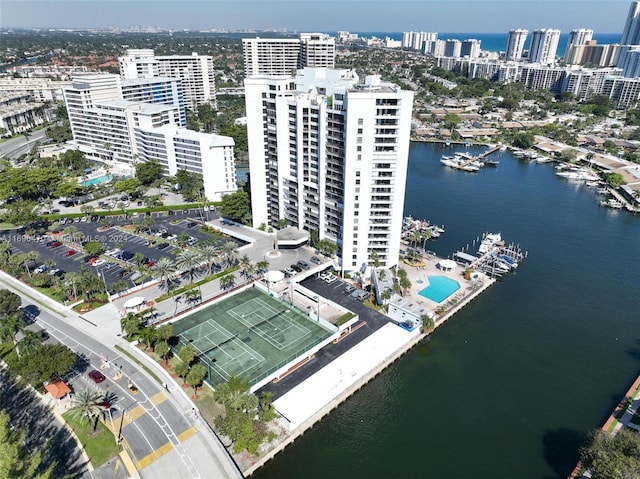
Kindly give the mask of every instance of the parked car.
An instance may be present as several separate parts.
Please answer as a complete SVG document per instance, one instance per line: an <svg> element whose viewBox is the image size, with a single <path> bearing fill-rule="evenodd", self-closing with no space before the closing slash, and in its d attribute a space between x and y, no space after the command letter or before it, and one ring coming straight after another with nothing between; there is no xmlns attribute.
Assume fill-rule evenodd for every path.
<svg viewBox="0 0 640 479"><path fill-rule="evenodd" d="M344 292L348 294L352 293L356 288L353 285L349 284L344 288Z"/></svg>
<svg viewBox="0 0 640 479"><path fill-rule="evenodd" d="M106 378L102 373L96 370L93 370L88 373L88 376L97 384L103 382Z"/></svg>
<svg viewBox="0 0 640 479"><path fill-rule="evenodd" d="M302 260L299 260L297 263L297 265L301 268L305 270L308 270L310 267L308 263Z"/></svg>
<svg viewBox="0 0 640 479"><path fill-rule="evenodd" d="M37 274L46 272L47 266L43 264L33 270L33 272Z"/></svg>
<svg viewBox="0 0 640 479"><path fill-rule="evenodd" d="M64 253L64 256L69 257L74 255L78 252L77 251L70 249Z"/></svg>
<svg viewBox="0 0 640 479"><path fill-rule="evenodd" d="M302 268L296 264L292 264L290 267L290 269L294 270L295 272L300 273L302 270Z"/></svg>
<svg viewBox="0 0 640 479"><path fill-rule="evenodd" d="M321 262L320 258L319 258L316 256L312 256L310 259L310 261L316 264L320 264Z"/></svg>
<svg viewBox="0 0 640 479"><path fill-rule="evenodd" d="M102 259L98 258L97 260L91 263L92 266L97 267L102 265L106 263L106 261Z"/></svg>
<svg viewBox="0 0 640 479"><path fill-rule="evenodd" d="M59 241L55 241L51 243L50 247L53 248L57 248L63 245L63 243Z"/></svg>
<svg viewBox="0 0 640 479"><path fill-rule="evenodd" d="M48 340L50 337L46 330L40 330L40 332L39 332L41 340L44 341Z"/></svg>

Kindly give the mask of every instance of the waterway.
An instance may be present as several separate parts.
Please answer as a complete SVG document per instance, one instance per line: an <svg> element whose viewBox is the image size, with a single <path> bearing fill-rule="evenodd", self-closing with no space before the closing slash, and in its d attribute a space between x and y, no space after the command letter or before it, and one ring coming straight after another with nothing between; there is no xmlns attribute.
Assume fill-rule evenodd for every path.
<svg viewBox="0 0 640 479"><path fill-rule="evenodd" d="M532 479L566 477L576 463L577 451L588 431L601 425L640 371L640 216L599 207L595 193L587 187L558 178L552 164L538 165L513 158L508 152L498 154L499 166L471 174L440 166L440 155L456 148L430 144L411 145L405 213L446 226L445 235L427 247L446 257L485 231L498 232L530 253L516 273L507 276L374 380L253 476L257 478L442 478L469 477L491 479L513 477Z"/></svg>

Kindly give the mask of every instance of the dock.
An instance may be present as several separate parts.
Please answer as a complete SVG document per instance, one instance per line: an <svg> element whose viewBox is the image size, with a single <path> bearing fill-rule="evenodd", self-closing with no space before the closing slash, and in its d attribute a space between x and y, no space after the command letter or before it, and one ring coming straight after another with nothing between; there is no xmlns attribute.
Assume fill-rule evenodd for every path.
<svg viewBox="0 0 640 479"><path fill-rule="evenodd" d="M452 168L469 172L478 172L483 167L487 165L493 166L497 166L498 162L485 159L490 155L503 148L503 144L497 144L480 154L475 156L465 152L457 152L452 156L442 156L441 163Z"/></svg>

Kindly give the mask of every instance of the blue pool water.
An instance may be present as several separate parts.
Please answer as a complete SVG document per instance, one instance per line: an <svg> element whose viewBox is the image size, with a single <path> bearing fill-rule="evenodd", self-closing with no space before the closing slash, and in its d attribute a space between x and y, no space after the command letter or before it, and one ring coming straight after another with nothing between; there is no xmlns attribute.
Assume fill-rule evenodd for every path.
<svg viewBox="0 0 640 479"><path fill-rule="evenodd" d="M444 276L428 276L429 286L418 293L420 295L435 302L440 303L450 296L455 292L460 289L460 284L456 281Z"/></svg>
<svg viewBox="0 0 640 479"><path fill-rule="evenodd" d="M85 181L79 182L79 185L87 187L106 182L110 181L113 179L113 175L109 174L108 175L104 175L93 178L90 179Z"/></svg>

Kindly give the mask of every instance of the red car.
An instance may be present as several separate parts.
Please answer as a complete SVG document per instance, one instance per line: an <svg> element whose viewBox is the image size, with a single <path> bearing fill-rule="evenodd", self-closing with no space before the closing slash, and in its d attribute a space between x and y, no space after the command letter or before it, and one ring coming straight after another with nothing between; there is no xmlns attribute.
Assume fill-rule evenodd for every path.
<svg viewBox="0 0 640 479"><path fill-rule="evenodd" d="M77 252L74 250L69 250L64 253L64 256L69 257L75 255Z"/></svg>
<svg viewBox="0 0 640 479"><path fill-rule="evenodd" d="M91 265L96 262L99 258L100 257L94 257L92 258L91 258L86 262Z"/></svg>
<svg viewBox="0 0 640 479"><path fill-rule="evenodd" d="M103 382L106 379L104 375L100 372L96 370L93 370L88 373L88 375L96 384Z"/></svg>
<svg viewBox="0 0 640 479"><path fill-rule="evenodd" d="M55 241L51 244L51 248L55 248L59 247L63 245L63 243L59 241Z"/></svg>

